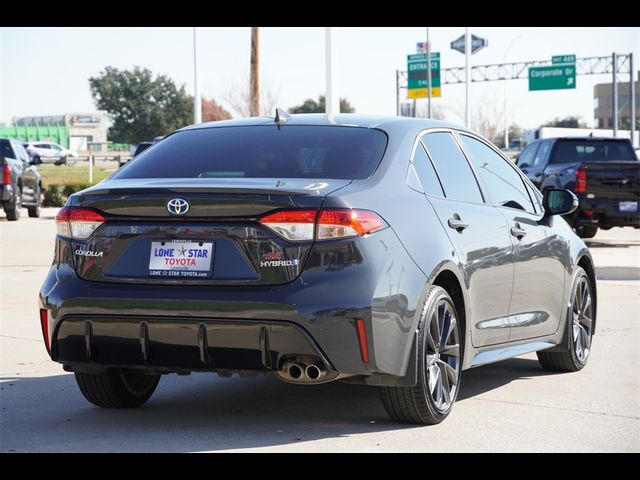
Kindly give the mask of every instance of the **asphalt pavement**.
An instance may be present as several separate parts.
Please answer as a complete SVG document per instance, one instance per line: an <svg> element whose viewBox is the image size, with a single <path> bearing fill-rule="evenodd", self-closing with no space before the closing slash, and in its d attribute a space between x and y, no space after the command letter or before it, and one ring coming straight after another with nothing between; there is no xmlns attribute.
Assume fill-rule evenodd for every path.
<svg viewBox="0 0 640 480"><path fill-rule="evenodd" d="M533 451L640 452L640 230L616 229L599 233L590 243L598 271L598 325L588 365L578 373L548 373L540 368L534 354L463 372L460 395L449 418L438 426L410 426L392 422L385 414L375 388L337 383L318 386L293 386L271 378L220 378L214 374L171 375L163 377L155 394L144 407L133 410L107 410L92 406L82 397L71 374L49 360L43 344L38 319L36 296L52 258L56 209L43 209L43 218L8 222L0 215L0 452L196 452L200 451L379 452Z"/></svg>

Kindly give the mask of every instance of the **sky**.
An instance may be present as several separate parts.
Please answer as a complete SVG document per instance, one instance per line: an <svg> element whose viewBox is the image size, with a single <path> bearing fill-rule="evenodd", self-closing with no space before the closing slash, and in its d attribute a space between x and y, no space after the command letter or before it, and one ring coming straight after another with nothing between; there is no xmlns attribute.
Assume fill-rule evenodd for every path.
<svg viewBox="0 0 640 480"><path fill-rule="evenodd" d="M0 31L0 122L9 123L13 117L95 111L95 107L89 91L88 77L98 75L107 65L127 70L135 65L146 67L158 74L166 74L193 94L193 31L191 27L32 27L2 27ZM416 51L416 43L426 39L425 27L335 27L336 90L355 106L357 113L396 115L395 70L406 70L406 55ZM488 47L472 56L472 65L535 60L550 60L552 55L569 54L585 57L633 53L636 72L640 69L640 28L628 27L471 27L472 34L488 39ZM262 84L278 98L277 106L288 108L325 92L324 27L262 27L260 35L260 71ZM480 109L487 115L501 115L506 91L508 115L512 121L526 128L534 128L551 118L578 115L589 125L593 125L593 85L611 81L611 75L578 75L576 90L528 92L528 80L474 83L471 87L472 111ZM229 94L247 83L250 52L250 27L199 27L198 59L201 94L224 104ZM430 27L432 49L441 53L441 68L464 66L464 55L450 48L450 42L464 34L464 27ZM462 122L464 114L464 85L442 86L442 97L432 101L435 107L444 111L450 121ZM628 74L620 78L628 83Z"/></svg>

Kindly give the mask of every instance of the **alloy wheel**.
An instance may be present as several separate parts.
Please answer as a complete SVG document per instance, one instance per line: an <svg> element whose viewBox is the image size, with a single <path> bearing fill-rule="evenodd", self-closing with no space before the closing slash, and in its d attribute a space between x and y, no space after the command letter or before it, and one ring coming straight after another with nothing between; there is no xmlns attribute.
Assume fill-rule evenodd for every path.
<svg viewBox="0 0 640 480"><path fill-rule="evenodd" d="M592 336L593 318L593 307L589 282L585 275L579 279L575 292L572 307L572 317L573 323L572 327L573 341L574 348L577 359L582 363L586 362L590 349Z"/></svg>
<svg viewBox="0 0 640 480"><path fill-rule="evenodd" d="M436 306L430 318L427 334L426 357L426 368L429 392L434 404L439 411L444 412L449 409L456 397L460 373L460 337L455 314L451 305L445 300L441 300Z"/></svg>

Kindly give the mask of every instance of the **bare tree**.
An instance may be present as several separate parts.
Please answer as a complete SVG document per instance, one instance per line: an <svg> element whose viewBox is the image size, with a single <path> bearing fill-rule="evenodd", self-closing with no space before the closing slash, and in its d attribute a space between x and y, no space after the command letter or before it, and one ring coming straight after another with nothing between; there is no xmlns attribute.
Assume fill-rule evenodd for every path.
<svg viewBox="0 0 640 480"><path fill-rule="evenodd" d="M481 134L493 143L499 144L504 141L503 137L504 115L503 102L498 101L495 92L488 92L481 96L477 96L472 103L471 118L472 123L471 128ZM464 123L464 105L455 104L450 106L450 110L456 117L457 121Z"/></svg>
<svg viewBox="0 0 640 480"><path fill-rule="evenodd" d="M448 110L441 104L437 104L434 102L432 102L431 115L431 119L440 120L447 120L449 116L446 110ZM427 118L427 112L428 108L427 106L427 102L420 102L420 100L417 104L417 108L416 116L420 118Z"/></svg>
<svg viewBox="0 0 640 480"><path fill-rule="evenodd" d="M241 117L251 117L251 107L252 97L249 86L249 82L245 80L235 81L233 83L222 96L223 100L234 113ZM260 115L273 115L276 105L281 97L281 88L263 79L262 78L260 92Z"/></svg>

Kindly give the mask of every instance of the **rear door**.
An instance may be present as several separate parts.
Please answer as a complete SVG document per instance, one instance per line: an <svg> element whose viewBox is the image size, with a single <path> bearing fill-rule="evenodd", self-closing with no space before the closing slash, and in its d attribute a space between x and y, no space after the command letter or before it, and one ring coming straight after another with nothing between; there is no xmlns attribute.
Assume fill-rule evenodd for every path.
<svg viewBox="0 0 640 480"><path fill-rule="evenodd" d="M488 144L477 138L464 134L458 134L459 138L467 155L478 173L488 195L488 199L504 216L507 220L515 257L515 270L513 284L513 292L509 309L509 320L511 327L510 340L520 340L556 333L563 310L562 304L565 273L564 265L569 254L567 243L543 222L543 212L536 198L532 199L520 173L510 160L504 158Z"/></svg>
<svg viewBox="0 0 640 480"><path fill-rule="evenodd" d="M512 292L514 265L511 243L504 216L493 206L486 204L473 171L451 133L446 130L426 134L420 139L437 172L443 192L442 196L435 194L427 195L455 248L460 267L465 276L469 297L469 310L473 318L467 319L471 326L473 346L482 346L506 342L509 337L508 307ZM420 160L417 156L413 163Z"/></svg>

